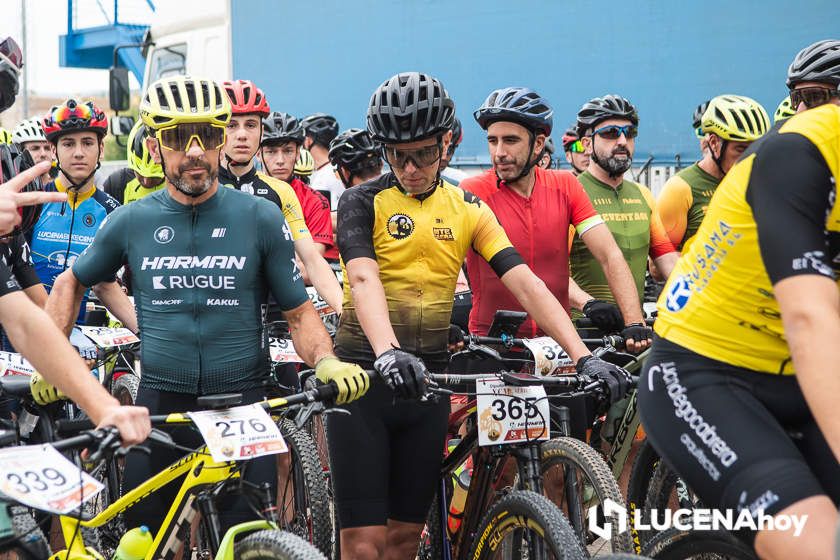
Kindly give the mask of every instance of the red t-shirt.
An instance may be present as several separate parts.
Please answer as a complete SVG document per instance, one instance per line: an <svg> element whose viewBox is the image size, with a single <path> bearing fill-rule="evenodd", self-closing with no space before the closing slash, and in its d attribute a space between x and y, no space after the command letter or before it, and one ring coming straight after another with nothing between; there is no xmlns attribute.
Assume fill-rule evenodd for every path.
<svg viewBox="0 0 840 560"><path fill-rule="evenodd" d="M293 178L289 183L293 189L300 203L304 216L304 220L314 242L325 245L328 252L333 248L333 232L329 201L321 194L310 187L297 178Z"/></svg>
<svg viewBox="0 0 840 560"><path fill-rule="evenodd" d="M525 198L502 183L498 184L494 170L463 180L459 187L475 194L490 207L503 227L514 247L534 273L540 278L568 312L569 252L569 228L572 224L581 233L602 222L582 186L569 171L536 169L535 185L530 197ZM469 251L467 259L468 274L473 296L473 304L469 320L469 328L472 333L486 336L497 309L524 311L511 292L507 290L488 264L477 254ZM519 330L518 337L538 337L543 333L529 317Z"/></svg>

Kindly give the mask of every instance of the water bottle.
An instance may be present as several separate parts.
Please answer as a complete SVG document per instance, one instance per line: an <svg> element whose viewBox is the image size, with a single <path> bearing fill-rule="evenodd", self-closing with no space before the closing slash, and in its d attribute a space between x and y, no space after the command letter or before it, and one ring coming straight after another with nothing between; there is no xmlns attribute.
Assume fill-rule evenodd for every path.
<svg viewBox="0 0 840 560"><path fill-rule="evenodd" d="M113 557L113 560L143 560L151 547L153 542L153 538L148 527L144 525L132 529L123 535Z"/></svg>

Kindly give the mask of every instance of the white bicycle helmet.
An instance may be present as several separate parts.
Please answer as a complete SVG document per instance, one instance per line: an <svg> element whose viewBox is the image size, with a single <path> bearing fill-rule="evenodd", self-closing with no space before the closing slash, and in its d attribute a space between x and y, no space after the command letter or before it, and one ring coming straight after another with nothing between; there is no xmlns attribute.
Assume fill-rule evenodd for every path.
<svg viewBox="0 0 840 560"><path fill-rule="evenodd" d="M47 140L40 123L40 119L36 118L31 118L23 121L16 126L12 132L13 142L20 143L36 141L42 141L46 142Z"/></svg>

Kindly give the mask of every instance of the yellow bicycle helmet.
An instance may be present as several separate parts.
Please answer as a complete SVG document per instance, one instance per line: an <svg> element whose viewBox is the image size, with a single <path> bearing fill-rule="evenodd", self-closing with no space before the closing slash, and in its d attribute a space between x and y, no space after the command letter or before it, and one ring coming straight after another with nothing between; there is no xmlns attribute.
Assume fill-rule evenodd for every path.
<svg viewBox="0 0 840 560"><path fill-rule="evenodd" d="M780 103L775 112L774 117L774 124L787 119L791 117L796 114L795 110L791 105L790 96L786 96Z"/></svg>
<svg viewBox="0 0 840 560"><path fill-rule="evenodd" d="M173 76L160 79L148 87L140 106L140 116L145 125L154 130L185 123L200 123L205 122L225 127L231 118L231 106L228 97L217 83L207 79L184 76Z"/></svg>
<svg viewBox="0 0 840 560"><path fill-rule="evenodd" d="M0 127L0 144L12 144L13 140L12 135L7 129Z"/></svg>
<svg viewBox="0 0 840 560"><path fill-rule="evenodd" d="M299 156L296 161L294 167L294 174L301 177L308 177L312 175L315 165L314 160L310 152L304 148L300 148Z"/></svg>
<svg viewBox="0 0 840 560"><path fill-rule="evenodd" d="M138 121L129 133L127 142L126 151L129 168L144 177L151 178L164 178L163 170L161 165L153 161L146 145L146 140L148 136L146 126L142 121Z"/></svg>
<svg viewBox="0 0 840 560"><path fill-rule="evenodd" d="M747 97L735 95L720 95L711 100L701 120L701 129L704 134L714 134L725 140L740 142L750 142L756 140L768 131L770 127L769 118L764 108L756 101Z"/></svg>

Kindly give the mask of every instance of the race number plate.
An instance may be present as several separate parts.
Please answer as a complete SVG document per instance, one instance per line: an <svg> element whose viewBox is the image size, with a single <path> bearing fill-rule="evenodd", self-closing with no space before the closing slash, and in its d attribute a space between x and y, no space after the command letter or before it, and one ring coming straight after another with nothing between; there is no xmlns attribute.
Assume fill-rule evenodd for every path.
<svg viewBox="0 0 840 560"><path fill-rule="evenodd" d="M279 338L270 338L270 357L273 362L296 363L304 363L304 361L296 352L292 340Z"/></svg>
<svg viewBox="0 0 840 560"><path fill-rule="evenodd" d="M516 443L528 441L549 439L549 407L544 388L540 386L515 387L505 385L503 381L495 377L489 377L476 382L479 445L483 446Z"/></svg>
<svg viewBox="0 0 840 560"><path fill-rule="evenodd" d="M264 409L256 404L225 409L193 412L187 413L201 433L214 460L221 462L251 459L256 457L287 452L287 447L278 428Z"/></svg>
<svg viewBox="0 0 840 560"><path fill-rule="evenodd" d="M123 327L117 328L89 326L79 326L84 335L99 347L104 349L137 343L140 339L132 332L128 329Z"/></svg>
<svg viewBox="0 0 840 560"><path fill-rule="evenodd" d="M0 376L15 375L22 375L31 376L35 371L34 367L24 358L20 354L2 351L0 351Z"/></svg>
<svg viewBox="0 0 840 560"><path fill-rule="evenodd" d="M309 298L321 318L328 315L335 315L335 311L317 292L313 287L310 286L306 288Z"/></svg>
<svg viewBox="0 0 840 560"><path fill-rule="evenodd" d="M58 514L65 514L78 508L85 502L92 498L104 488L103 484L81 470L51 446L45 445L11 447L0 449L0 491L14 500L34 508Z"/></svg>
<svg viewBox="0 0 840 560"><path fill-rule="evenodd" d="M574 364L559 344L550 337L545 336L532 339L523 339L524 344L534 357L535 361L535 369L534 373L540 375L550 375L560 368L562 373L575 373Z"/></svg>

